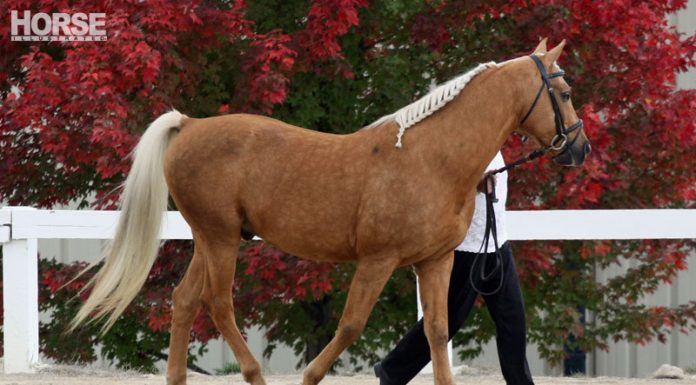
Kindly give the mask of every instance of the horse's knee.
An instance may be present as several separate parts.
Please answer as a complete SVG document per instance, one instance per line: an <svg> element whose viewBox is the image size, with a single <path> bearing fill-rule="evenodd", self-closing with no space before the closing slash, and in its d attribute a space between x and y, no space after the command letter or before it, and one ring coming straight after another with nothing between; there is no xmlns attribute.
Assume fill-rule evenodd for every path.
<svg viewBox="0 0 696 385"><path fill-rule="evenodd" d="M343 339L349 343L351 343L358 339L364 330L366 323L365 321L353 321L340 324L337 331L339 338Z"/></svg>
<svg viewBox="0 0 696 385"><path fill-rule="evenodd" d="M447 344L449 339L448 332L447 324L440 322L433 322L429 325L425 325L425 333L429 343L433 347L440 347Z"/></svg>

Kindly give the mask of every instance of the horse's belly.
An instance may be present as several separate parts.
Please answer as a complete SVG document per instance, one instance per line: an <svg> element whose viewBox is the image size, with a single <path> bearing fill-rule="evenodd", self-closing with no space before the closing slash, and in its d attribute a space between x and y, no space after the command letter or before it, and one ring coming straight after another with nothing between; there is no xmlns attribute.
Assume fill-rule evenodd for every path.
<svg viewBox="0 0 696 385"><path fill-rule="evenodd" d="M276 206L276 211L266 210L253 221L259 226L252 231L267 241L285 252L302 258L321 261L345 262L378 255L393 255L405 262L401 264L410 264L437 254L448 252L459 244L463 239L470 221L471 207L465 207L462 213L446 213L437 210L427 215L411 205L411 210L387 210L379 212L363 213L358 219L348 214L357 212L354 206L343 204L324 199L327 209L323 210L307 202L307 206L293 207Z"/></svg>
<svg viewBox="0 0 696 385"><path fill-rule="evenodd" d="M322 200L310 193L306 192L302 194L280 194L287 199L274 199L266 201L264 205L258 205L248 202L248 206L244 208L250 226L250 230L268 242L287 253L307 259L323 261L346 261L355 259L355 252L353 242L354 234L350 212L356 212L349 201L342 202L338 199L332 199L333 194L326 194Z"/></svg>
<svg viewBox="0 0 696 385"><path fill-rule="evenodd" d="M289 254L297 256L304 259L319 261L342 262L350 261L355 259L355 254L350 245L347 237L341 237L341 233L322 231L308 231L293 226L280 228L281 227L270 226L261 230L256 234L260 237L277 248Z"/></svg>

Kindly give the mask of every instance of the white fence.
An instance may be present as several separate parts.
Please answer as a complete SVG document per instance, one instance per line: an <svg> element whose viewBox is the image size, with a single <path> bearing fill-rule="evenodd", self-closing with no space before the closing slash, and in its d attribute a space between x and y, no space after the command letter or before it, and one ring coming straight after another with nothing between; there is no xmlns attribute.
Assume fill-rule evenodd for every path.
<svg viewBox="0 0 696 385"><path fill-rule="evenodd" d="M5 207L0 210L0 242L3 246L4 367L5 373L32 372L39 359L38 310L38 272L37 239L108 239L112 237L119 213L115 211L38 210L24 207ZM507 233L510 240L631 239L673 239L696 238L696 210L565 210L543 211L508 211ZM169 212L165 214L165 221L161 235L162 239L191 239L190 229L178 212Z"/></svg>

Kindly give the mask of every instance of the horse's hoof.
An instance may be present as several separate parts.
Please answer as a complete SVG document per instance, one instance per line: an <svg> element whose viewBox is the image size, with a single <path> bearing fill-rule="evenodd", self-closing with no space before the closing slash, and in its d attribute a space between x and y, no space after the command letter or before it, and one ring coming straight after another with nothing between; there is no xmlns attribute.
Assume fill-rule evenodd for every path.
<svg viewBox="0 0 696 385"><path fill-rule="evenodd" d="M310 373L312 372L305 371L303 378L303 380L302 385L318 385L321 380L324 376L320 376Z"/></svg>
<svg viewBox="0 0 696 385"><path fill-rule="evenodd" d="M258 375L247 377L245 377L245 381L249 383L251 385L266 385L266 384L265 380L261 374L256 374Z"/></svg>
<svg viewBox="0 0 696 385"><path fill-rule="evenodd" d="M174 377L167 376L166 384L169 385L186 385L186 375L182 376L178 376Z"/></svg>

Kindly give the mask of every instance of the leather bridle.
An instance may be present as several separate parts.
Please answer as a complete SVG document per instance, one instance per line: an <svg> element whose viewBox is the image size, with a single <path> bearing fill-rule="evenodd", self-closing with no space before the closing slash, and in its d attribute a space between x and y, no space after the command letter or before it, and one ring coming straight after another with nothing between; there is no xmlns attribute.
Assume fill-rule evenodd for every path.
<svg viewBox="0 0 696 385"><path fill-rule="evenodd" d="M578 132L569 143L568 139L568 135L572 132L583 128L583 121L580 119L569 127L565 127L562 113L557 99L554 93L554 89L551 84L551 79L564 76L565 72L561 70L557 72L548 73L542 61L535 54L529 55L535 63L541 75L542 83L531 106L521 121L520 126L527 120L536 106L544 89L546 89L550 98L554 114L556 134L549 144L547 150L561 151L555 156L558 156L565 152L574 144L580 134Z"/></svg>
<svg viewBox="0 0 696 385"><path fill-rule="evenodd" d="M550 81L555 78L564 76L565 72L561 70L557 72L548 73L542 62L535 54L529 55L536 64L542 79L542 83L531 106L520 122L520 127L531 114L540 99L542 93L545 87L549 95L554 113L556 134L548 146L534 151L527 156L498 169L489 172L484 175L484 183L486 183L486 217L485 234L481 246L474 259L470 273L469 279L471 287L478 293L484 295L491 295L499 292L503 286L504 276L503 258L497 236L496 220L493 203L497 201L494 188L495 182L494 175L511 169L540 157L550 150L558 151L554 158L558 157L570 149L580 135L579 131L569 142L568 135L572 132L583 128L583 121L580 119L569 127L565 127L559 104ZM488 246L492 236L495 249L495 265L487 272ZM477 281L484 285L489 282L500 272L498 285L492 291L484 291L482 286L477 285Z"/></svg>

